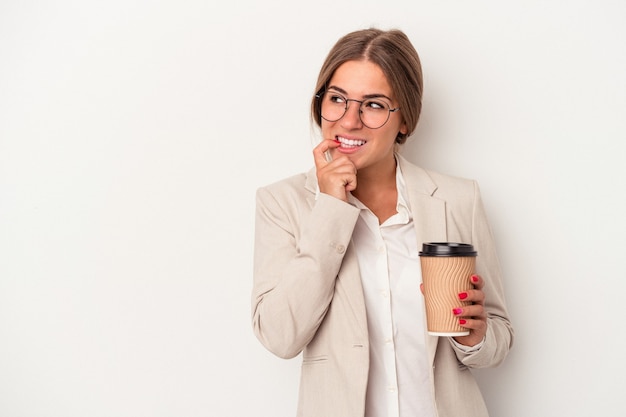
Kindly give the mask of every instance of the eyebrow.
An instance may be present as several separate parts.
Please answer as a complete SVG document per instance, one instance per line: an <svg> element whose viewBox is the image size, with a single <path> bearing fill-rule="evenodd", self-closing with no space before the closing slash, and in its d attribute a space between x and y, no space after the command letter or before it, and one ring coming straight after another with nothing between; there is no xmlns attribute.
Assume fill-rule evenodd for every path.
<svg viewBox="0 0 626 417"><path fill-rule="evenodd" d="M365 99L378 98L384 98L388 100L390 101L388 102L393 102L393 100L389 97L383 94L368 94L361 97ZM335 90L340 93L347 96L348 94L345 90L339 87L332 85L328 87L328 90L332 90L331 89Z"/></svg>

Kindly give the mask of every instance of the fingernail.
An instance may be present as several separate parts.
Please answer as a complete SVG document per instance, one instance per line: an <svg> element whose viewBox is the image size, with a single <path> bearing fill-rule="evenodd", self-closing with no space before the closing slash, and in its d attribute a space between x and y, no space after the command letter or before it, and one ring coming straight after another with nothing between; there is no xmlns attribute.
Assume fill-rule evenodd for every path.
<svg viewBox="0 0 626 417"><path fill-rule="evenodd" d="M474 274L471 278L472 282L477 283L479 280L479 278L475 275Z"/></svg>
<svg viewBox="0 0 626 417"><path fill-rule="evenodd" d="M459 299L463 300L467 298L468 297L468 293L467 292L466 292L459 293Z"/></svg>
<svg viewBox="0 0 626 417"><path fill-rule="evenodd" d="M462 313L462 309L460 308L454 308L453 310L453 314L456 315L458 315Z"/></svg>
<svg viewBox="0 0 626 417"><path fill-rule="evenodd" d="M460 325L465 325L467 323L465 319L460 319L459 322Z"/></svg>

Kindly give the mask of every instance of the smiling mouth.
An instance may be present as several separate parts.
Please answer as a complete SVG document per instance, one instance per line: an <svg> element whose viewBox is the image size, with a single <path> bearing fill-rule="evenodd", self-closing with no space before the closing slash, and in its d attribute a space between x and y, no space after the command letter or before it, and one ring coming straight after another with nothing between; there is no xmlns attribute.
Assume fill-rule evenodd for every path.
<svg viewBox="0 0 626 417"><path fill-rule="evenodd" d="M339 143L340 141L342 149L343 148L356 148L361 146L365 144L367 142L363 140L361 140L349 139L338 136L336 138Z"/></svg>

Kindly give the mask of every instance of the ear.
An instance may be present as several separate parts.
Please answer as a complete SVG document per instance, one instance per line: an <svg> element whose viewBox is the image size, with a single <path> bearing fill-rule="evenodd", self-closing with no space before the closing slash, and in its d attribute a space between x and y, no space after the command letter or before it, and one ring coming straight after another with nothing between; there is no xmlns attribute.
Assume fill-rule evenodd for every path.
<svg viewBox="0 0 626 417"><path fill-rule="evenodd" d="M404 122L401 126L396 138L395 142L399 144L403 144L406 140L408 132L408 130L405 123Z"/></svg>
<svg viewBox="0 0 626 417"><path fill-rule="evenodd" d="M400 128L399 132L403 135L407 135L408 131L407 127L405 122L403 122Z"/></svg>

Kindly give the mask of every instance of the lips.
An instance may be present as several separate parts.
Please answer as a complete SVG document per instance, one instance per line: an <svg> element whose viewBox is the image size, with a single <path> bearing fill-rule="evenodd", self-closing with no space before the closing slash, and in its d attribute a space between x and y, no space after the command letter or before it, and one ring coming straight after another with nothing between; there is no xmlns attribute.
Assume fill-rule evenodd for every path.
<svg viewBox="0 0 626 417"><path fill-rule="evenodd" d="M350 139L339 136L335 137L339 143L340 142L342 148L357 148L365 144L367 142L366 141L358 139Z"/></svg>

